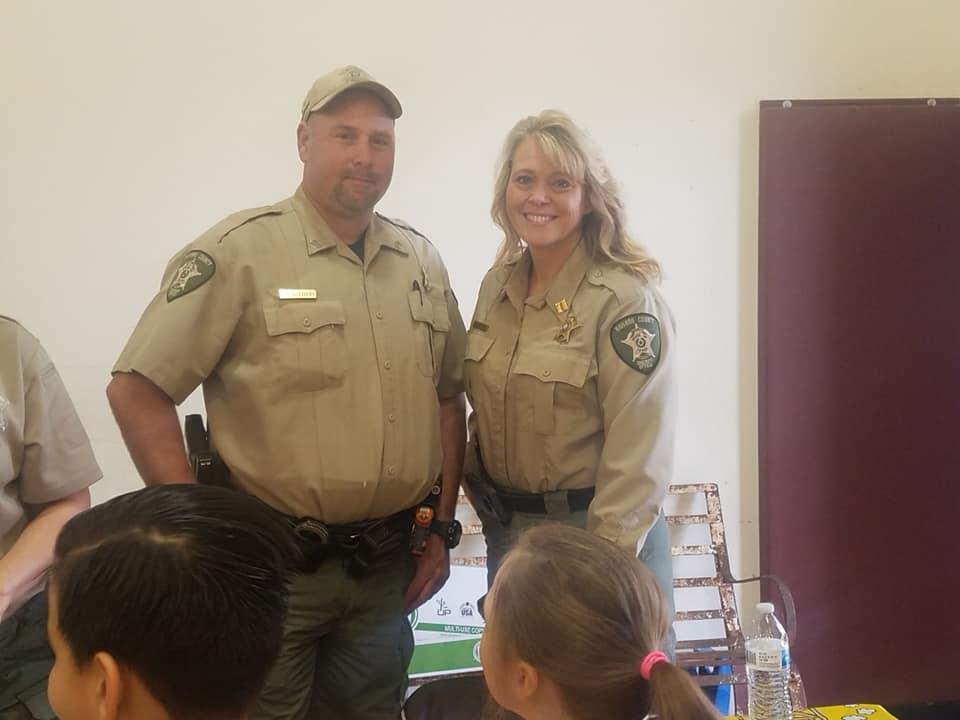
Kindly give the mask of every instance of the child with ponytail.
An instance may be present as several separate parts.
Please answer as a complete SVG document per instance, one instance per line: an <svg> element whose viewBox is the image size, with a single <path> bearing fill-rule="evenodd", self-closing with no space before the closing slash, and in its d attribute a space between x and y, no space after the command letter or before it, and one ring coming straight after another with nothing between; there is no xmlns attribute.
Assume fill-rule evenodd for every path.
<svg viewBox="0 0 960 720"><path fill-rule="evenodd" d="M660 720L718 720L719 714L685 671L671 663L661 649L668 630L669 609L651 572L635 557L595 534L562 525L539 525L525 532L504 560L484 604L487 623L480 649L486 682L492 696L502 708L529 720L641 720L652 713Z"/></svg>

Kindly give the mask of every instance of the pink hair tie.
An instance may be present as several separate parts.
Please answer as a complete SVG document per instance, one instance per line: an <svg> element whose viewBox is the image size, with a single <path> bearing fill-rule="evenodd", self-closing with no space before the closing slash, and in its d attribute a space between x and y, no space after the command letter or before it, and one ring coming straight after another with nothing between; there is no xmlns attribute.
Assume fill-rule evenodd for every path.
<svg viewBox="0 0 960 720"><path fill-rule="evenodd" d="M643 679L649 681L652 668L658 663L663 662L669 663L669 659L663 651L656 650L648 653L643 659L640 664L640 674Z"/></svg>

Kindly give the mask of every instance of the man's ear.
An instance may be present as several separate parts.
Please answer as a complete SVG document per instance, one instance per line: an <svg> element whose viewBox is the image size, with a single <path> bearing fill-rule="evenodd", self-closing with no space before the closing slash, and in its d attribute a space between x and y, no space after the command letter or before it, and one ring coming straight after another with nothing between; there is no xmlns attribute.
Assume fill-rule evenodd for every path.
<svg viewBox="0 0 960 720"><path fill-rule="evenodd" d="M98 720L117 720L124 695L124 673L113 656L106 652L101 651L95 654L91 662L90 672L91 681L94 685L96 716Z"/></svg>
<svg viewBox="0 0 960 720"><path fill-rule="evenodd" d="M301 161L305 161L310 131L305 122L301 121L296 128L298 153Z"/></svg>

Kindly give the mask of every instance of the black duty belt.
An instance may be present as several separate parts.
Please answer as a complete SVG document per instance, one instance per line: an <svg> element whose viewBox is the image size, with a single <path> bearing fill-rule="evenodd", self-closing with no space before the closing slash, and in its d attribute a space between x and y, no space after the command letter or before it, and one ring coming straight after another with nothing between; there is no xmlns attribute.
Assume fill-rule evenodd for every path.
<svg viewBox="0 0 960 720"><path fill-rule="evenodd" d="M321 562L332 555L339 555L343 560L345 565L353 574L362 575L396 561L397 553L408 548L414 510L410 508L380 519L337 525L327 524L313 518L285 516L296 534L304 560L302 571L309 572L316 570Z"/></svg>
<svg viewBox="0 0 960 720"><path fill-rule="evenodd" d="M358 537L376 528L380 527L408 534L413 520L414 508L408 508L385 518L367 521L362 521L339 525L327 525L335 544L351 547L356 543Z"/></svg>
<svg viewBox="0 0 960 720"><path fill-rule="evenodd" d="M498 486L494 490L505 508L510 511L528 514L547 515L548 511L544 494L523 493L505 489ZM570 512L576 512L587 510L595 494L595 488L591 487L557 492L566 492L566 499Z"/></svg>

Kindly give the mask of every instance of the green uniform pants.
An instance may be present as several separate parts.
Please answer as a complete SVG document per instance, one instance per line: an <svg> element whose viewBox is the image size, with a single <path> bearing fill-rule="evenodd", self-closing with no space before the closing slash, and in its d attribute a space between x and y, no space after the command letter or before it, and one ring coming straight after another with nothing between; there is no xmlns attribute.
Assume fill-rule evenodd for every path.
<svg viewBox="0 0 960 720"><path fill-rule="evenodd" d="M407 670L413 651L413 635L403 608L403 594L412 576L412 558L404 548L390 564L360 579L348 574L339 556L328 559L314 573L295 575L291 581L289 606L280 655L258 700L253 720L397 720L407 687Z"/></svg>

